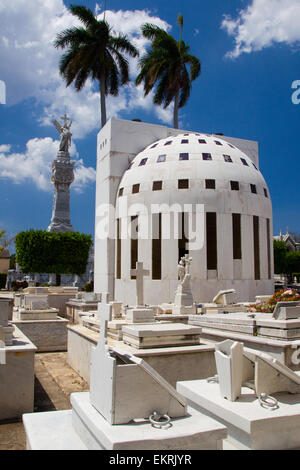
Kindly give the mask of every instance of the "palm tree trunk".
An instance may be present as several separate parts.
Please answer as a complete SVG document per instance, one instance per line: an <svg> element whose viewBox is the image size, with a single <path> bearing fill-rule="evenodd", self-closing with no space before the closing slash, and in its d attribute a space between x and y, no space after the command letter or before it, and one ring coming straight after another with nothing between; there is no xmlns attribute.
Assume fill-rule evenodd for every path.
<svg viewBox="0 0 300 470"><path fill-rule="evenodd" d="M178 108L179 94L179 90L178 90L175 96L174 105L173 123L175 129L178 129Z"/></svg>
<svg viewBox="0 0 300 470"><path fill-rule="evenodd" d="M106 116L106 106L105 87L105 73L103 72L100 76L99 80L100 84L100 94L101 114L101 126L102 128L105 124L107 119Z"/></svg>

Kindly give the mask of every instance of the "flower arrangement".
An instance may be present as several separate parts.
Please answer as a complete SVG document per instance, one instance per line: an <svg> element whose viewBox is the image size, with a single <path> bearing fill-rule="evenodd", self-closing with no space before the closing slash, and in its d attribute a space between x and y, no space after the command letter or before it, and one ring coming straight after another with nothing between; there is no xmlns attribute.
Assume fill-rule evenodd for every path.
<svg viewBox="0 0 300 470"><path fill-rule="evenodd" d="M264 302L259 302L255 304L251 304L249 307L249 311L252 312L269 313L273 313L277 302L290 301L300 301L300 296L295 289L282 289L272 294L274 295Z"/></svg>

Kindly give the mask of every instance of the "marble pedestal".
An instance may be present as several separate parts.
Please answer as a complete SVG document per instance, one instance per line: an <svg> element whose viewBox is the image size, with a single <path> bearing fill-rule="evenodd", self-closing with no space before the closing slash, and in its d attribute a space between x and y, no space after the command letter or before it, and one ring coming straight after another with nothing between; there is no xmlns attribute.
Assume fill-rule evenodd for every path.
<svg viewBox="0 0 300 470"><path fill-rule="evenodd" d="M129 323L140 323L153 322L155 321L154 317L154 313L153 309L144 307L134 307L136 308L131 308L126 311L126 319L127 319Z"/></svg>
<svg viewBox="0 0 300 470"><path fill-rule="evenodd" d="M173 310L173 314L175 315L180 314L178 315L187 314L195 314L197 313L196 306L192 304L194 303L194 302L191 289L190 287L190 283L186 283L188 284L179 284L176 291L174 305Z"/></svg>
<svg viewBox="0 0 300 470"><path fill-rule="evenodd" d="M123 342L139 349L160 347L183 346L200 344L200 340L201 328L179 323L157 323L151 324L136 324L123 326Z"/></svg>
<svg viewBox="0 0 300 470"><path fill-rule="evenodd" d="M276 393L272 395L279 401L279 408L275 410L266 409L260 406L257 398L252 390L246 387L242 387L242 392L240 398L236 401L232 402L225 399L221 396L219 384L213 383L209 383L205 380L194 380L196 381L178 382L176 388L188 401L191 406L217 420L228 428L228 441L240 450L275 450L300 449L300 394L293 395L286 393Z"/></svg>
<svg viewBox="0 0 300 470"><path fill-rule="evenodd" d="M0 421L4 420L19 419L23 413L29 413L33 412L34 404L34 355L37 349L27 337L17 328L15 328L12 344L4 347L5 351L5 364L0 365Z"/></svg>
<svg viewBox="0 0 300 470"><path fill-rule="evenodd" d="M123 425L110 425L90 403L89 393L72 393L71 398L72 410L64 411L28 414L23 416L27 439L27 447L32 450L84 449L95 450L202 450L222 450L222 442L226 437L227 431L225 426L193 409L188 409L188 416L172 420L172 426L166 430L153 428L149 421L143 420ZM44 429L48 432L39 432Z"/></svg>

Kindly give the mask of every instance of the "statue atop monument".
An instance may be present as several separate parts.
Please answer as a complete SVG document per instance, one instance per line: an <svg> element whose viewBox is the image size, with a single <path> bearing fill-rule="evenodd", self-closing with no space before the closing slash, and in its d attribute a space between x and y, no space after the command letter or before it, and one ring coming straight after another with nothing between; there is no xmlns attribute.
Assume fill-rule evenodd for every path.
<svg viewBox="0 0 300 470"><path fill-rule="evenodd" d="M178 267L178 274L180 282L180 284L186 283L189 281L190 277L190 267L192 260L192 259L187 253L185 256L181 257L177 269Z"/></svg>
<svg viewBox="0 0 300 470"><path fill-rule="evenodd" d="M52 216L51 223L48 228L48 231L53 232L60 232L73 231L70 215L70 187L74 179L74 166L75 162L70 161L69 148L71 144L71 140L72 134L70 130L73 121L65 114L62 118L64 124L60 124L57 120L53 120L53 123L60 135L60 145L57 157L52 164L52 170L51 181L54 185L54 194Z"/></svg>
<svg viewBox="0 0 300 470"><path fill-rule="evenodd" d="M70 130L72 123L72 119L67 117L66 112L65 114L62 118L64 122L62 126L57 120L53 120L53 123L59 133L61 138L60 143L59 152L62 152L69 153L69 148L71 145L71 140L72 134Z"/></svg>
<svg viewBox="0 0 300 470"><path fill-rule="evenodd" d="M175 299L174 303L173 314L196 314L196 307L194 306L194 302L191 287L191 278L190 269L192 258L187 254L181 258L178 265L178 271L179 283L175 295Z"/></svg>

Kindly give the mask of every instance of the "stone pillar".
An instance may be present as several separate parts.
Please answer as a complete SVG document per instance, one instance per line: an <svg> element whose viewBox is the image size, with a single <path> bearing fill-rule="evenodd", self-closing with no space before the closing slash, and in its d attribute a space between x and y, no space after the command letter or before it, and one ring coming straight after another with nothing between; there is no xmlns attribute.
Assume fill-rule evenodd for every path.
<svg viewBox="0 0 300 470"><path fill-rule="evenodd" d="M74 179L74 162L71 162L69 152L65 151L59 151L56 160L53 161L52 166L52 173L51 180L54 185L54 195L52 216L51 223L48 228L48 232L60 232L73 231L73 228L71 224L70 213L70 187Z"/></svg>

